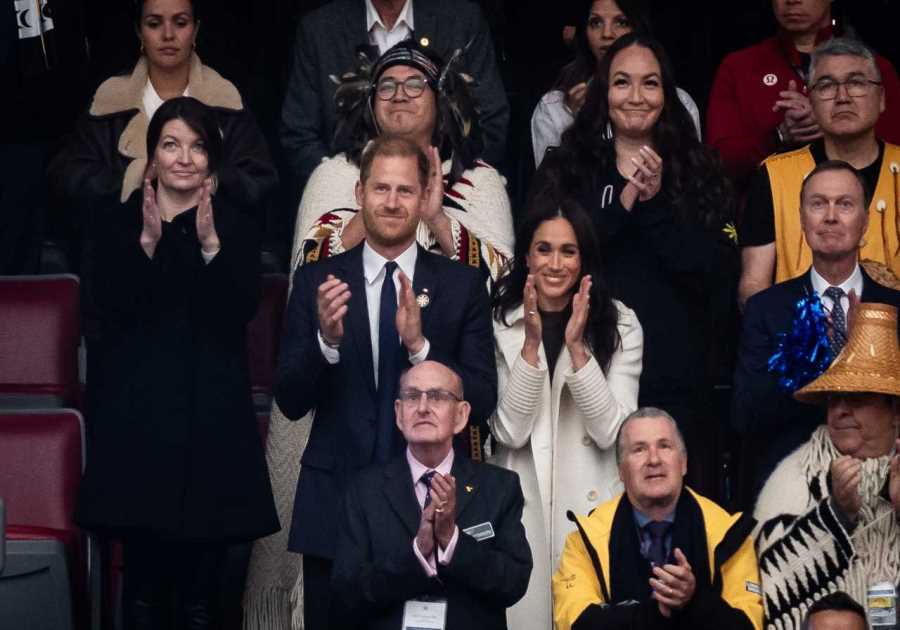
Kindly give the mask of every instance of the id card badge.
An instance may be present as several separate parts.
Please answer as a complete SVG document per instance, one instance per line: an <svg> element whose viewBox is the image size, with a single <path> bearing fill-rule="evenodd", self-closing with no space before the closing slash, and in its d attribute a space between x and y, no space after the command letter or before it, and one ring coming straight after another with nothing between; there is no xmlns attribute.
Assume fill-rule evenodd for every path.
<svg viewBox="0 0 900 630"><path fill-rule="evenodd" d="M402 630L445 630L447 607L447 601L440 599L430 600L418 599L405 602L402 626Z"/></svg>
<svg viewBox="0 0 900 630"><path fill-rule="evenodd" d="M896 627L897 619L897 595L893 584L889 582L882 582L870 586L867 592L867 611L869 619L869 623L874 627L888 627L892 628Z"/></svg>

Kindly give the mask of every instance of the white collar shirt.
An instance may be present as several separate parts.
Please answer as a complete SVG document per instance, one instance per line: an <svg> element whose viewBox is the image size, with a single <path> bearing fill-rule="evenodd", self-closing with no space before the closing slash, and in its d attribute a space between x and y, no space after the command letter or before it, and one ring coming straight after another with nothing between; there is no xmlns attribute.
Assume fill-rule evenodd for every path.
<svg viewBox="0 0 900 630"><path fill-rule="evenodd" d="M388 29L370 0L365 0L366 10L367 30L370 44L377 46L381 55L398 43L411 37L414 29L414 24L412 0L406 0L405 4L392 28Z"/></svg>
<svg viewBox="0 0 900 630"><path fill-rule="evenodd" d="M142 96L142 104L144 112L148 119L151 119L160 106L165 102L158 94L148 77ZM185 88L183 96L189 96L189 88Z"/></svg>
<svg viewBox="0 0 900 630"><path fill-rule="evenodd" d="M836 286L843 290L844 294L841 298L841 307L846 315L849 308L849 294L851 290L855 291L857 297L862 297L863 283L863 278L860 266L857 262L854 270L844 282L838 285L832 285L816 271L814 266L811 268L810 275L811 284L815 292L819 295L826 310L830 312L834 305L833 300L829 297L825 295L825 291L831 286Z"/></svg>

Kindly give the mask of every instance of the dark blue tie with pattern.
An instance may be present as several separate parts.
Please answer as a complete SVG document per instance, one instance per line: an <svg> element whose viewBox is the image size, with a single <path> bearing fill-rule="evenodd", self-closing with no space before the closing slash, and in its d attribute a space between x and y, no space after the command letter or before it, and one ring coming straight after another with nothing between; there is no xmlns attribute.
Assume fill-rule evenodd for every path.
<svg viewBox="0 0 900 630"><path fill-rule="evenodd" d="M665 521L652 521L644 525L644 530L650 535L650 544L648 552L648 560L656 566L666 565L667 557L665 538L672 526L672 523Z"/></svg>
<svg viewBox="0 0 900 630"><path fill-rule="evenodd" d="M835 356L837 356L846 343L847 337L846 319L841 300L845 293L841 288L832 286L825 290L824 295L832 300L833 304L831 311L832 326L831 347Z"/></svg>
<svg viewBox="0 0 900 630"><path fill-rule="evenodd" d="M395 422L394 403L396 395L400 369L401 346L399 340L399 334L396 326L397 296L393 276L398 266L396 262L388 261L385 265L385 273L380 295L379 316L379 332L378 385L377 389L378 409L374 458L373 463L386 463L400 450L401 444Z"/></svg>

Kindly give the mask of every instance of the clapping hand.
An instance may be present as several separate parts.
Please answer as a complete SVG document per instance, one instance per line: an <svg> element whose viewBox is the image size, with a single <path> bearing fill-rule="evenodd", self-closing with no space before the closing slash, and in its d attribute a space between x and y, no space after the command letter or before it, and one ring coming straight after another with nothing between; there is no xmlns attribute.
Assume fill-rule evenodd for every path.
<svg viewBox="0 0 900 630"><path fill-rule="evenodd" d="M620 200L625 210L631 210L637 200L645 202L655 197L661 189L663 164L662 158L652 149L646 145L640 149L638 157L632 157L631 161L636 169L632 175L627 177L628 182L620 195Z"/></svg>
<svg viewBox="0 0 900 630"><path fill-rule="evenodd" d="M790 80L787 89L779 93L780 98L773 106L773 111L784 110L784 121L778 126L783 142L788 145L805 144L822 137L822 132L813 114L809 98L798 90L796 81Z"/></svg>
<svg viewBox="0 0 900 630"><path fill-rule="evenodd" d="M198 239L200 243L202 251L207 254L214 254L220 249L220 241L215 227L212 203L212 181L208 178L204 181L200 201L198 205L196 217L196 228Z"/></svg>
<svg viewBox="0 0 900 630"><path fill-rule="evenodd" d="M348 301L351 296L349 285L331 274L327 274L326 281L319 285L317 292L317 311L320 333L327 344L334 347L339 346L344 334L343 319L348 310Z"/></svg>
<svg viewBox="0 0 900 630"><path fill-rule="evenodd" d="M421 216L429 226L444 216L443 208L444 186L442 167L439 151L436 147L432 146L427 149L427 155L429 163L429 176L425 202L422 206Z"/></svg>
<svg viewBox="0 0 900 630"><path fill-rule="evenodd" d="M660 612L665 617L670 617L672 610L680 610L691 601L696 589L696 581L690 565L686 557L679 548L675 548L674 552L676 564L667 564L663 566L654 566L652 570L654 577L649 579L652 590L652 596L657 600Z"/></svg>
<svg viewBox="0 0 900 630"><path fill-rule="evenodd" d="M410 354L414 355L421 351L425 343L425 339L422 333L421 311L410 281L403 272L399 270L400 292L396 317L396 326L402 342Z"/></svg>
<svg viewBox="0 0 900 630"><path fill-rule="evenodd" d="M830 471L831 477L831 495L839 510L852 522L856 522L862 501L859 491L861 476L861 461L849 455L843 455L832 462Z"/></svg>
<svg viewBox="0 0 900 630"><path fill-rule="evenodd" d="M142 212L143 216L143 226L139 241L142 248L148 257L152 258L155 252L155 249L162 235L161 220L160 212L156 202L156 193L149 178L144 180Z"/></svg>
<svg viewBox="0 0 900 630"><path fill-rule="evenodd" d="M434 534L441 548L446 549L452 539L456 526L455 520L456 496L455 478L451 475L444 476L436 472L431 481L431 489L432 503L435 507Z"/></svg>
<svg viewBox="0 0 900 630"><path fill-rule="evenodd" d="M528 274L523 292L523 306L525 313L525 340L523 345L522 354L523 359L535 368L539 367L539 357L538 350L542 341L542 323L538 306L537 291L535 285L535 278L533 274Z"/></svg>
<svg viewBox="0 0 900 630"><path fill-rule="evenodd" d="M577 116L585 101L588 86L587 82L582 82L577 84L568 90L565 96L565 105L569 110L573 116Z"/></svg>
<svg viewBox="0 0 900 630"><path fill-rule="evenodd" d="M584 340L584 334L589 315L590 305L590 292L592 284L591 275L586 275L580 281L579 288L572 299L572 312L565 330L565 342L572 360L573 367L576 371L585 365L590 357L587 344Z"/></svg>

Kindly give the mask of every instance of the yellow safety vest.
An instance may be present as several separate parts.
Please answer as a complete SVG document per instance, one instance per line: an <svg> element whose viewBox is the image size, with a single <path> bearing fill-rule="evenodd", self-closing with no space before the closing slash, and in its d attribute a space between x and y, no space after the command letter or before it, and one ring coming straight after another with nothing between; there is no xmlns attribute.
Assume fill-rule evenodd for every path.
<svg viewBox="0 0 900 630"><path fill-rule="evenodd" d="M799 209L801 185L807 174L812 171L816 164L808 146L790 152L771 156L764 161L769 176L774 212L776 256L776 283L800 276L812 265L812 254L801 229ZM900 146L886 143L881 168L874 195L869 208L869 223L859 255L860 261L869 260L884 264L900 278L900 202L898 190L900 186Z"/></svg>

